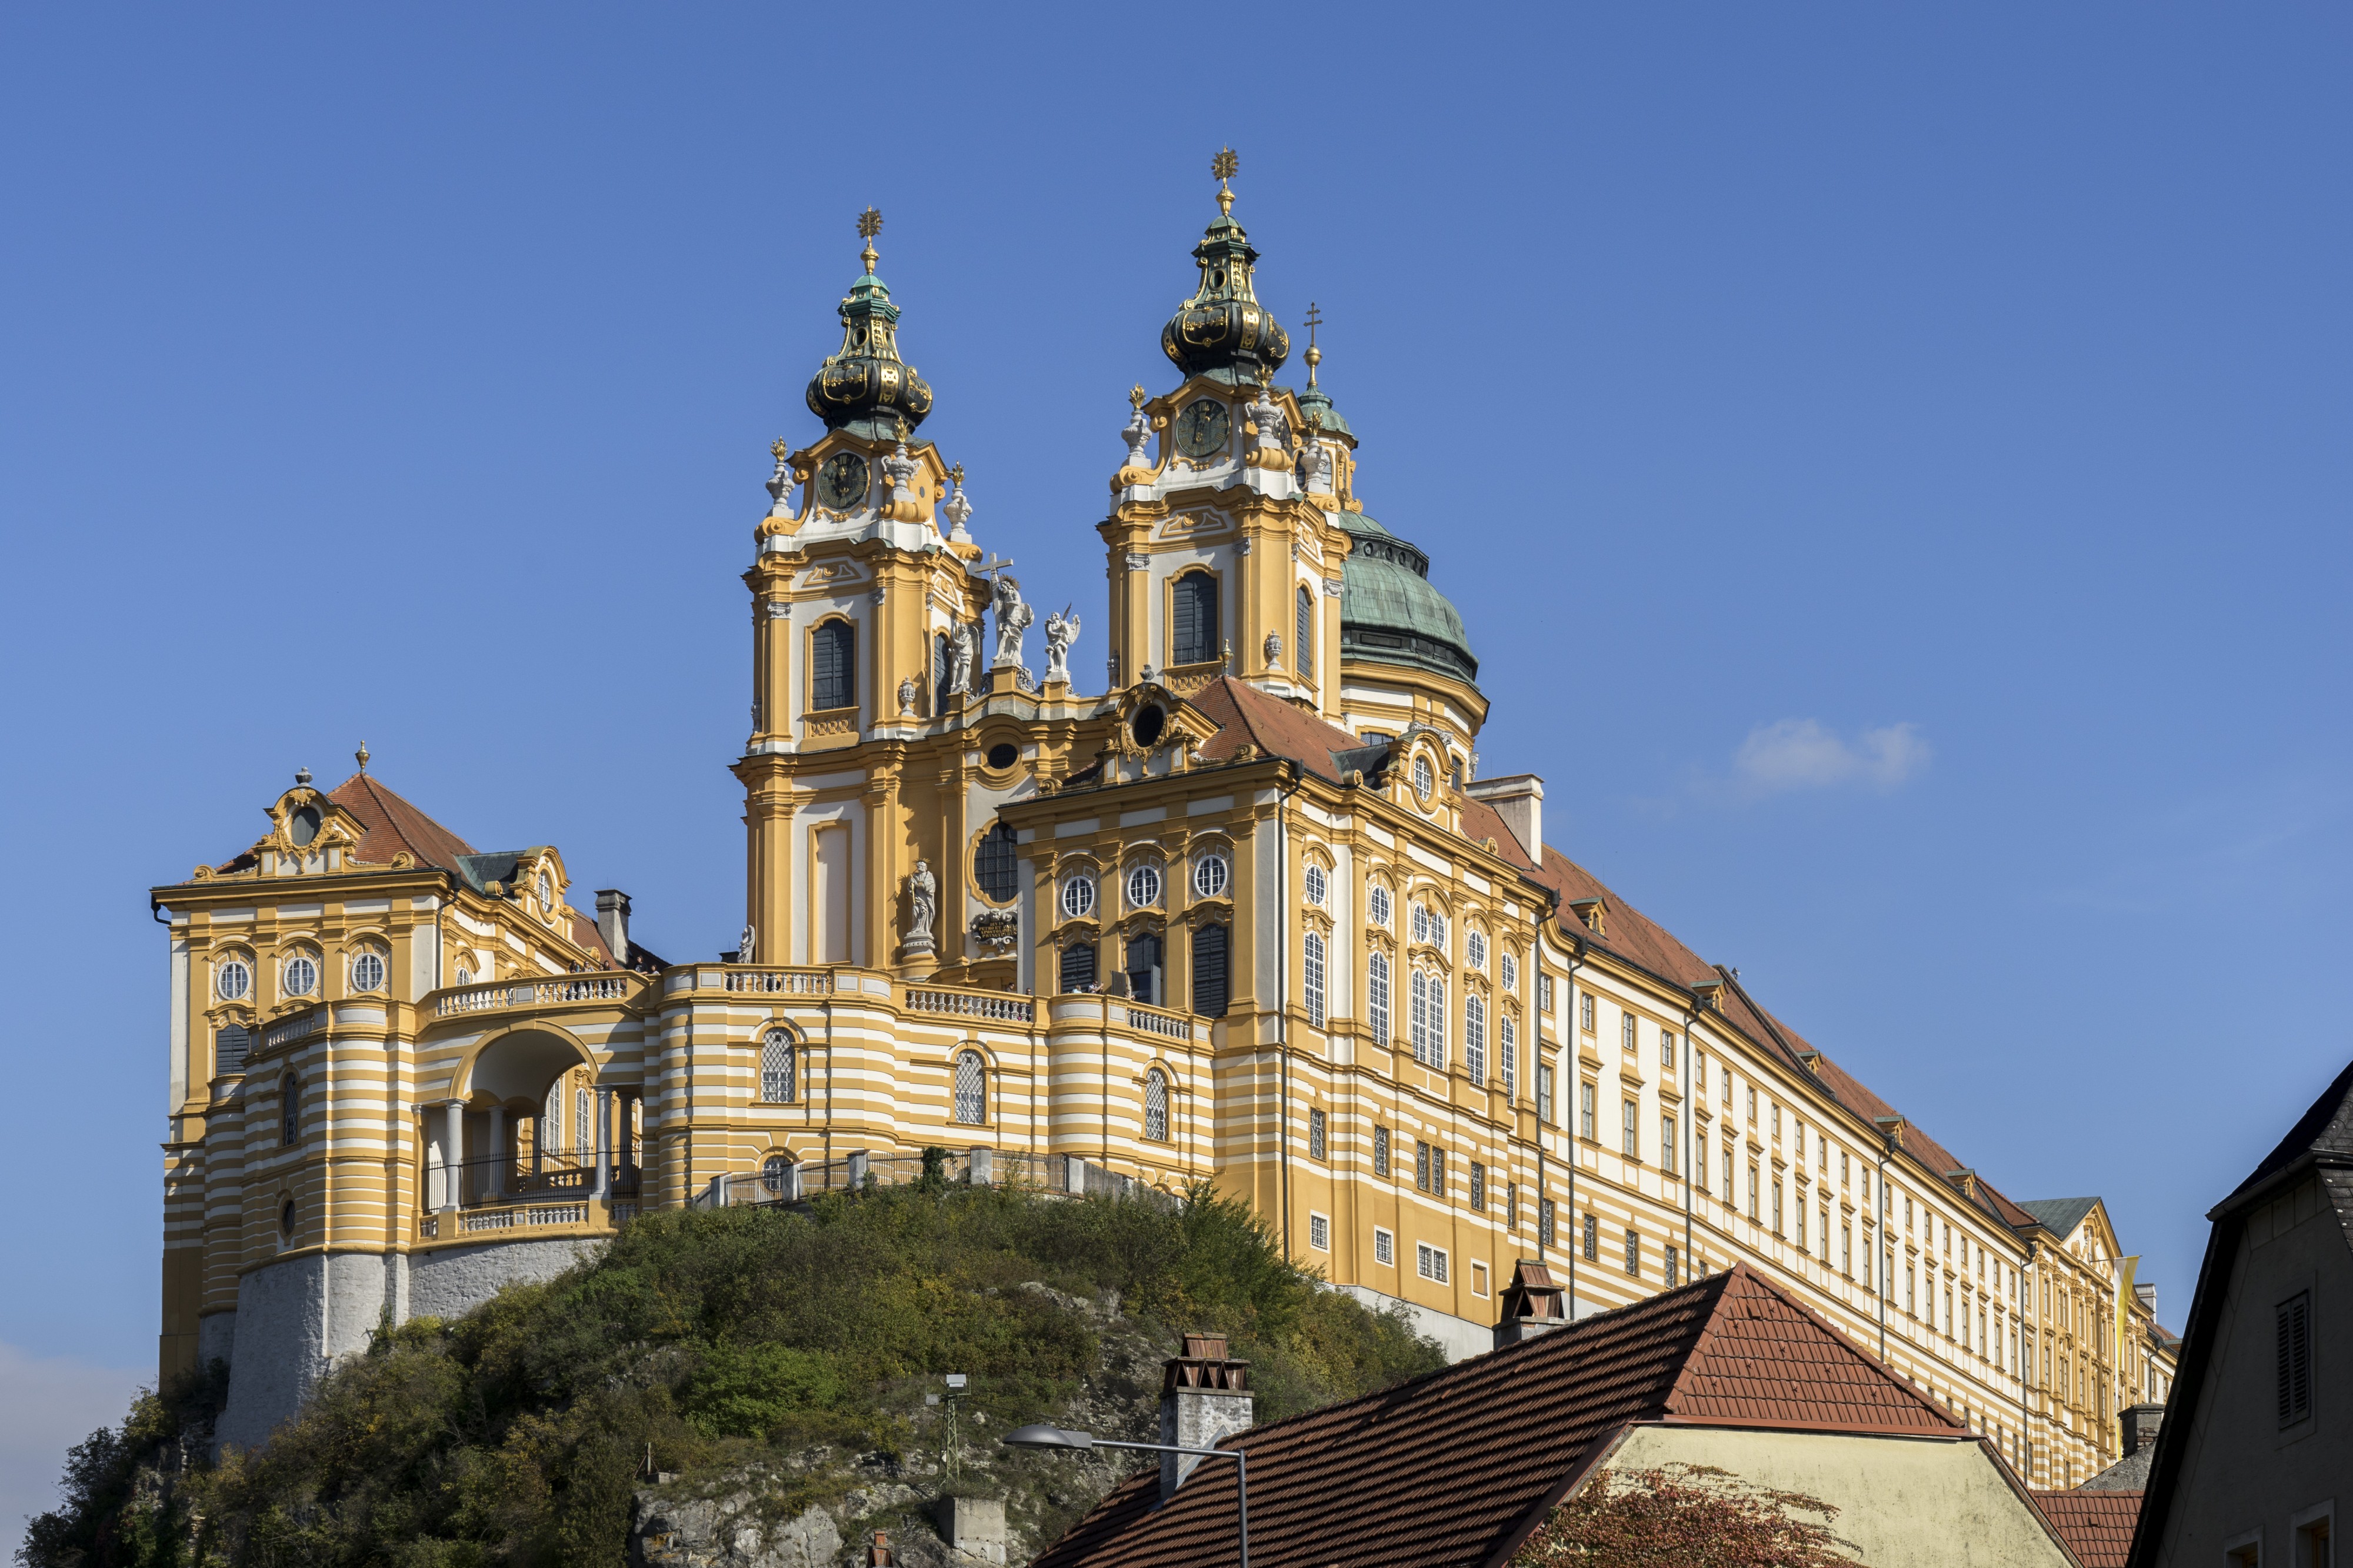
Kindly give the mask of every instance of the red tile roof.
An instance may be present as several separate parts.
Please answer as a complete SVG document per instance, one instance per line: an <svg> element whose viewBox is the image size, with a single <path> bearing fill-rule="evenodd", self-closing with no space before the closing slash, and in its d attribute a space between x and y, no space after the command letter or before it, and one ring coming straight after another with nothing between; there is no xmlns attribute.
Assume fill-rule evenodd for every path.
<svg viewBox="0 0 2353 1568"><path fill-rule="evenodd" d="M469 844L375 778L363 773L354 774L328 794L330 800L352 813L363 825L364 836L351 858L371 863L388 863L396 853L406 848L421 863L458 871L458 857L476 853Z"/></svg>
<svg viewBox="0 0 2353 1568"><path fill-rule="evenodd" d="M1330 783L1342 782L1331 753L1361 749L1366 744L1359 737L1232 677L1219 677L1186 700L1220 727L1219 732L1201 746L1198 755L1205 761L1227 761L1244 742L1255 745L1262 755L1288 757Z"/></svg>
<svg viewBox="0 0 2353 1568"><path fill-rule="evenodd" d="M2034 1491L2031 1497L2085 1568L2125 1568L2144 1496L2141 1492Z"/></svg>
<svg viewBox="0 0 2353 1568"><path fill-rule="evenodd" d="M1252 1551L1268 1562L1375 1567L1486 1562L1521 1539L1630 1422L1721 1425L1967 1439L1968 1432L1937 1405L1894 1376L1835 1330L1745 1266L1378 1393L1249 1431L1225 1443L1249 1455ZM1200 1568L1234 1558L1234 1489L1223 1465L1209 1460L1161 1508L1156 1467L1132 1477L1039 1559L1034 1568Z"/></svg>

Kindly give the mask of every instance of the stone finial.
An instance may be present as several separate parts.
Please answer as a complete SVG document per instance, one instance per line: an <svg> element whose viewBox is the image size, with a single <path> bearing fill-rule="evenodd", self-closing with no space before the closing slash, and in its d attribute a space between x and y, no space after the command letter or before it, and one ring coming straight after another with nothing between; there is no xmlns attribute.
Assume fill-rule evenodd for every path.
<svg viewBox="0 0 2353 1568"><path fill-rule="evenodd" d="M940 510L951 524L950 542L967 543L972 541L966 525L973 510L964 489L965 468L960 462L951 469L949 475L953 488L951 496Z"/></svg>
<svg viewBox="0 0 2353 1568"><path fill-rule="evenodd" d="M359 772L364 775L370 758L370 753L364 742L362 740L354 754Z"/></svg>

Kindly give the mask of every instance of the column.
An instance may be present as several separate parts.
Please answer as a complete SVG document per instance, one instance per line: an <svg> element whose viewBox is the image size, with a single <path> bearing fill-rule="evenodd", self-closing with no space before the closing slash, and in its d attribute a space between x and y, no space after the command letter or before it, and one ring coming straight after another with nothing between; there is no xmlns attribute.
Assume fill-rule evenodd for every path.
<svg viewBox="0 0 2353 1568"><path fill-rule="evenodd" d="M454 1100L446 1103L446 1129L444 1140L445 1174L443 1211L453 1212L462 1205L464 1106L462 1101Z"/></svg>
<svg viewBox="0 0 2353 1568"><path fill-rule="evenodd" d="M505 1196L507 1170L511 1163L506 1145L506 1111L503 1105L492 1107L489 1113L488 1146L484 1154L486 1174L485 1192L487 1196L496 1198Z"/></svg>
<svg viewBox="0 0 2353 1568"><path fill-rule="evenodd" d="M596 1163L592 1188L593 1194L599 1199L608 1199L611 1194L611 1121L612 1090L599 1086L594 1091L594 1104Z"/></svg>

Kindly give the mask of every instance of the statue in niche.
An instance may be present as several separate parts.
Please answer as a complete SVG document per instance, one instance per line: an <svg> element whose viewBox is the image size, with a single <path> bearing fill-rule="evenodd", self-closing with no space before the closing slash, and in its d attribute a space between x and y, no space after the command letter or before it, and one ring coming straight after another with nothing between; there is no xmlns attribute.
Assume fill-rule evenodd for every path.
<svg viewBox="0 0 2353 1568"><path fill-rule="evenodd" d="M1081 621L1066 605L1066 611L1049 616L1045 628L1048 647L1048 660L1044 679L1049 682L1070 680L1068 654L1081 629Z"/></svg>
<svg viewBox="0 0 2353 1568"><path fill-rule="evenodd" d="M949 647L951 671L947 692L969 692L972 689L972 679L976 663L976 648L977 624L971 626L957 626L949 632Z"/></svg>
<svg viewBox="0 0 2353 1568"><path fill-rule="evenodd" d="M1335 495L1335 461L1329 447L1322 440L1309 442L1303 459L1304 474L1303 488L1312 494Z"/></svg>
<svg viewBox="0 0 2353 1568"><path fill-rule="evenodd" d="M992 597L997 622L997 647L993 668L1019 668L1022 663L1022 644L1027 628L1033 619L1033 613L1021 597L1018 583L1008 574L999 574L995 580Z"/></svg>
<svg viewBox="0 0 2353 1568"><path fill-rule="evenodd" d="M908 928L905 933L905 945L908 950L928 952L934 948L933 930L937 912L937 886L925 860L919 859L906 884L910 912Z"/></svg>

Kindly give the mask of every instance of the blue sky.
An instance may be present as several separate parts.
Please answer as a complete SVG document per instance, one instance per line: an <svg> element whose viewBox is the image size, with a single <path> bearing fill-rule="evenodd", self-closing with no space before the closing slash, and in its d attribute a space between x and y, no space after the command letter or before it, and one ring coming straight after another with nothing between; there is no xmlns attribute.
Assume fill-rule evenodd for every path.
<svg viewBox="0 0 2353 1568"><path fill-rule="evenodd" d="M1295 331L1311 298L1326 317L1324 383L1358 431L1367 510L1428 549L1484 661L1484 770L1544 775L1548 835L2018 1197L2104 1193L2178 1324L2214 1202L2353 1052L2333 1001L2348 934L2348 542L2349 16L2339 6L1690 6L1202 11L807 9L12 7L0 15L0 533L5 547L5 932L19 982L0 1119L10 1254L44 1286L0 1295L0 1367L32 1367L62 1430L94 1426L153 1353L166 954L142 889L245 846L297 766L339 779L364 738L382 776L482 847L557 842L585 886L625 886L657 950L715 953L742 924L733 754L745 727L744 566L772 438L816 429L800 399L856 268L853 215L874 203L907 352L938 393L926 433L968 468L980 542L1018 560L1032 599L1089 618L1073 667L1101 670L1102 515L1130 384L1170 384L1156 331L1190 283L1215 149L1232 143L1265 300Z"/></svg>

